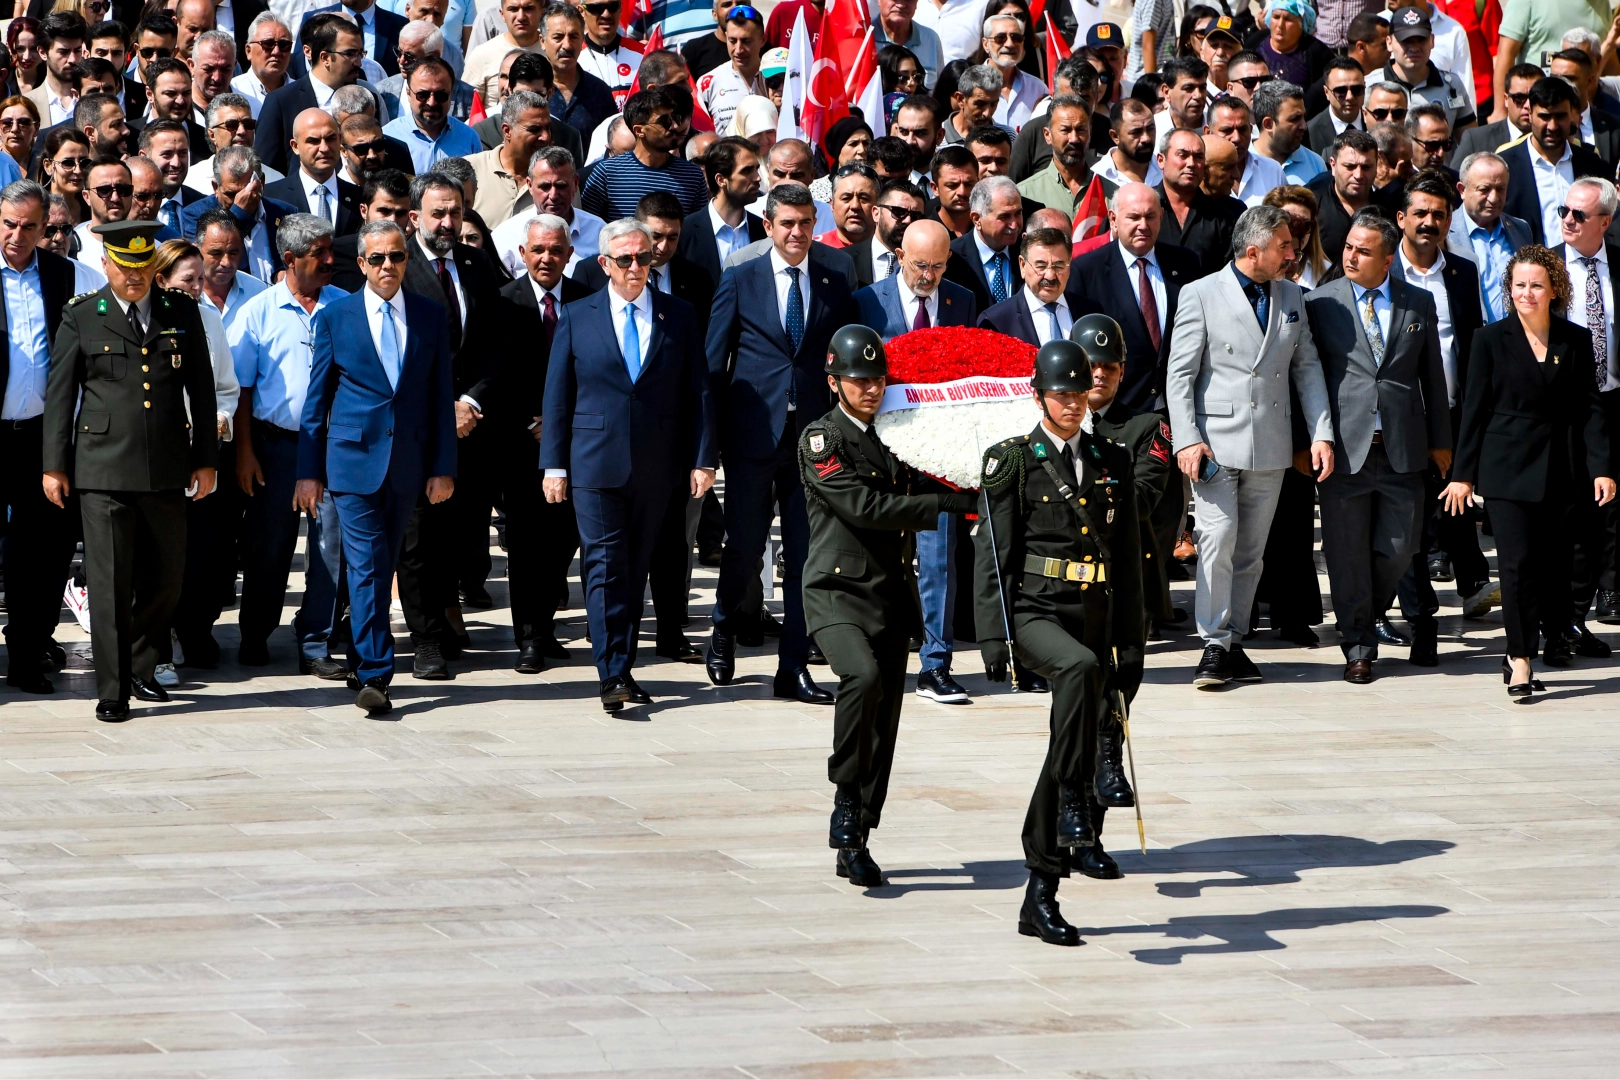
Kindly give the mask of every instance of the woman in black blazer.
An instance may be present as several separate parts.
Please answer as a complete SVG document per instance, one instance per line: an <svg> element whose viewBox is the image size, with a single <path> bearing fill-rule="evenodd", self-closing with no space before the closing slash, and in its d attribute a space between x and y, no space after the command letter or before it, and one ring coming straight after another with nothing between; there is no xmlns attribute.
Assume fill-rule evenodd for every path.
<svg viewBox="0 0 1620 1080"><path fill-rule="evenodd" d="M1475 492L1487 499L1497 545L1507 645L1503 671L1511 697L1527 700L1534 685L1530 662L1537 650L1538 625L1546 640L1542 658L1550 666L1568 666L1571 653L1566 633L1572 624L1570 514L1578 499L1591 497L1601 506L1616 498L1604 414L1598 398L1592 339L1588 329L1552 315L1553 305L1569 303L1570 284L1563 260L1538 244L1515 251L1507 266L1504 290L1510 295L1514 311L1475 333L1467 370L1459 441L1449 484L1442 495L1449 513L1462 514Z"/></svg>

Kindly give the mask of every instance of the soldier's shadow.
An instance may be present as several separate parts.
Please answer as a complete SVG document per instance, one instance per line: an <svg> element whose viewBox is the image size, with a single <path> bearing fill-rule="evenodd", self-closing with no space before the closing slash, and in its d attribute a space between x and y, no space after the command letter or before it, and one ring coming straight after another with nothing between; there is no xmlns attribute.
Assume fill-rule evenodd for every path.
<svg viewBox="0 0 1620 1080"><path fill-rule="evenodd" d="M866 890L866 895L876 898L896 899L912 892L983 890L1008 890L1022 887L1029 875L1021 859L966 862L959 868L914 868L885 870L886 885ZM895 879L931 879L946 878L953 880L939 881L929 880L906 884L896 884Z"/></svg>
<svg viewBox="0 0 1620 1080"><path fill-rule="evenodd" d="M1187 956L1245 952L1276 951L1289 947L1272 935L1280 931L1310 929L1361 922L1432 917L1449 913L1449 908L1429 905L1398 905L1378 907L1289 908L1239 915L1180 916L1158 924L1105 927L1079 927L1082 939L1142 934L1185 939L1215 939L1207 944L1131 950L1138 962L1157 965L1177 965Z"/></svg>
<svg viewBox="0 0 1620 1080"><path fill-rule="evenodd" d="M1444 853L1456 845L1446 840L1408 839L1380 842L1339 835L1260 835L1245 837L1211 838L1141 855L1133 850L1112 852L1124 871L1136 875L1195 874L1225 873L1238 876L1205 877L1189 881L1158 881L1157 886L1160 895L1179 898L1199 897L1204 889L1275 885L1299 882L1303 871L1335 867L1368 867L1393 865Z"/></svg>

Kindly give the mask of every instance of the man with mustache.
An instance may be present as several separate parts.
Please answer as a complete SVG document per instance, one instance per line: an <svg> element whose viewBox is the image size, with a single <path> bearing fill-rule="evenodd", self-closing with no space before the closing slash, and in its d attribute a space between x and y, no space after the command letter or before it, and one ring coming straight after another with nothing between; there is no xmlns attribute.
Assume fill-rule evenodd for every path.
<svg viewBox="0 0 1620 1080"><path fill-rule="evenodd" d="M1018 189L1023 196L1049 207L1071 212L1089 186L1092 177L1086 161L1089 136L1090 111L1083 99L1075 95L1056 95L1052 101L1046 135L1054 156L1047 167L1019 184Z"/></svg>
<svg viewBox="0 0 1620 1080"><path fill-rule="evenodd" d="M1000 71L1003 82L997 107L993 118L995 122L1016 132L1034 115L1035 105L1047 96L1046 87L1037 79L1019 69L1024 53L1027 29L1016 15L1002 14L985 19L981 43L987 60Z"/></svg>
<svg viewBox="0 0 1620 1080"><path fill-rule="evenodd" d="M1006 300L991 307L980 316L978 326L1007 334L1038 348L1052 341L1066 338L1076 318L1089 313L1102 313L1102 309L1088 298L1067 291L1070 274L1072 242L1067 234L1057 229L1044 228L1026 231L1021 246L1019 266L1023 287Z"/></svg>
<svg viewBox="0 0 1620 1080"><path fill-rule="evenodd" d="M1114 104L1109 111L1109 132L1115 145L1099 157L1090 170L1117 187L1133 182L1154 186L1162 182L1163 176L1154 161L1154 146L1156 131L1152 107L1131 97Z"/></svg>

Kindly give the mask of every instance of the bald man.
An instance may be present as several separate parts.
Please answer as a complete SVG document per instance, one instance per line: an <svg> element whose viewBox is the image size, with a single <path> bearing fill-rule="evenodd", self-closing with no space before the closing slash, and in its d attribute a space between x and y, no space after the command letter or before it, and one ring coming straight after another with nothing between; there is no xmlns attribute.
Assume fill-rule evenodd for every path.
<svg viewBox="0 0 1620 1080"><path fill-rule="evenodd" d="M1202 185L1203 192L1217 199L1231 197L1241 174L1240 156L1238 150L1231 142L1216 136L1203 136L1205 155L1205 175Z"/></svg>
<svg viewBox="0 0 1620 1080"><path fill-rule="evenodd" d="M294 119L289 162L297 164L284 178L266 185L264 195L321 217L333 225L335 237L357 233L362 223L360 209L361 189L337 175L343 163L341 138L337 122L320 108L308 108Z"/></svg>
<svg viewBox="0 0 1620 1080"><path fill-rule="evenodd" d="M943 278L950 253L951 234L936 218L923 218L908 225L896 250L900 271L854 293L859 322L878 332L886 342L911 330L936 326L974 326L977 314L972 292ZM924 619L925 639L920 651L921 667L916 692L925 699L954 704L970 703L970 696L951 676L950 665L953 646L952 624L956 601L955 550L958 518L941 512L937 529L917 532L918 584Z"/></svg>
<svg viewBox="0 0 1620 1080"><path fill-rule="evenodd" d="M1026 218L1026 229L1031 231L1043 228L1053 228L1068 233L1072 233L1072 219L1060 210L1048 207L1038 210Z"/></svg>

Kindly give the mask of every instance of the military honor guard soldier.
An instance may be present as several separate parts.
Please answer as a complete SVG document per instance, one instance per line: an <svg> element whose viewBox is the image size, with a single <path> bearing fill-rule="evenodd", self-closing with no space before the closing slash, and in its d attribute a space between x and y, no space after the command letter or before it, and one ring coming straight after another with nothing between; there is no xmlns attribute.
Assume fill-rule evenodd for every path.
<svg viewBox="0 0 1620 1080"><path fill-rule="evenodd" d="M802 589L806 627L840 679L835 705L833 750L828 762L829 780L837 786L828 844L839 851L835 871L861 888L882 885L882 873L867 849L868 832L879 824L890 775L905 684L910 638L922 636L921 612L913 566L916 532L935 529L941 515L971 512L978 503L973 493L947 491L900 461L883 445L872 425L883 397L888 368L880 334L863 325L846 325L831 336L826 361L827 382L839 405L805 426L798 447L811 536Z"/></svg>
<svg viewBox="0 0 1620 1080"><path fill-rule="evenodd" d="M130 693L145 701L168 701L167 692L155 682L156 633L167 633L183 580L186 545L185 497L204 498L214 490L217 453L213 369L196 301L183 291L153 288L158 221L107 222L92 229L104 245L102 264L108 285L70 300L54 342L46 399L43 458L45 496L60 507L71 490L79 491L98 699L96 718L112 723L127 720Z"/></svg>
<svg viewBox="0 0 1620 1080"><path fill-rule="evenodd" d="M1095 878L1117 878L1121 872L1099 843L1105 808L1134 806L1134 795L1123 774L1120 724L1109 712L1109 693L1133 700L1142 677L1144 629L1139 521L1131 450L1097 433L1088 409L1093 364L1120 363L1118 324L1106 316L1088 315L1072 328L1079 341L1058 338L1038 351L1031 389L1044 418L1031 433L997 444L986 452L983 464L981 521L976 530L976 624L988 679L1004 681L1013 655L1051 681L1050 745L1025 819L1023 842L1030 878L1019 920L1019 933L1059 945L1079 945L1078 930L1062 918L1056 899L1058 881L1073 869Z"/></svg>

